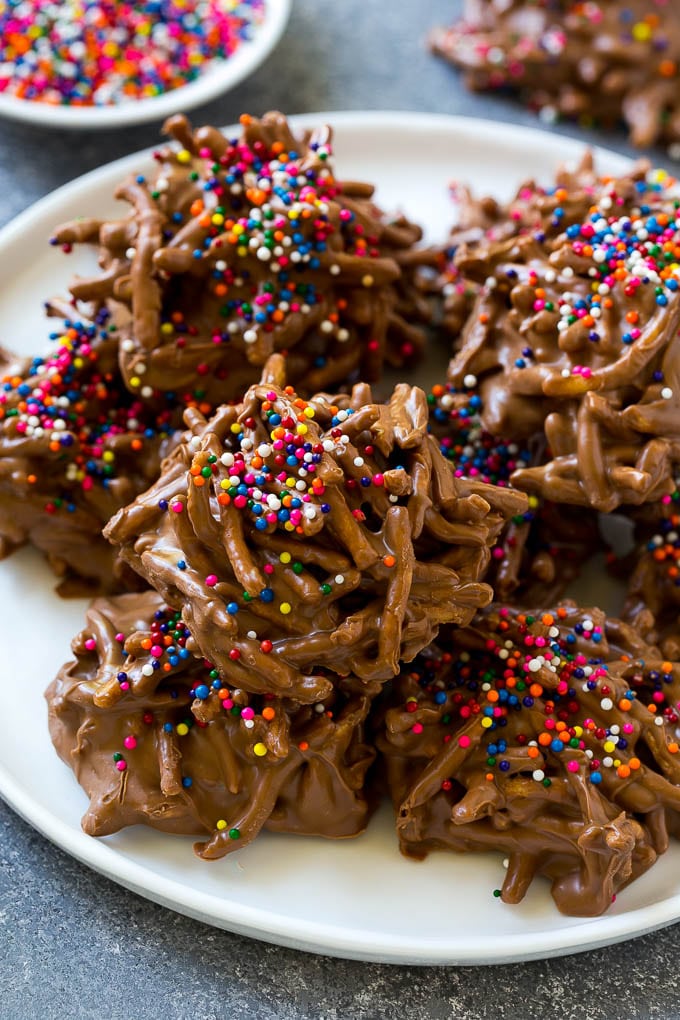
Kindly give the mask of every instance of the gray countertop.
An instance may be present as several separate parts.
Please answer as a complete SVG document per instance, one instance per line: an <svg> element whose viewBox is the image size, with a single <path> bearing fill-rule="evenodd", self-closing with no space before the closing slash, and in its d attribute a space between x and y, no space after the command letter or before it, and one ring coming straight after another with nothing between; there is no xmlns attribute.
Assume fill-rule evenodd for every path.
<svg viewBox="0 0 680 1020"><path fill-rule="evenodd" d="M410 968L356 963L304 954L235 936L197 923L131 894L75 862L32 830L0 802L0 1019L109 1017L115 1020L230 1017L263 1020L378 1018L591 1018L680 1018L676 981L680 957L680 925L609 949L550 961L489 968ZM430 25L449 21L460 5L453 0L394 0L296 0L288 31L268 64L229 95L194 113L197 121L231 123L245 110L258 114L272 108L293 112L340 109L401 109L456 113L534 125L535 119L510 100L468 95L455 73L428 55L422 38ZM157 126L84 135L31 128L4 122L0 147L0 224L63 182L106 162L154 142ZM572 126L557 130L629 153L623 134L587 135ZM654 153L656 162L667 163L663 153Z"/></svg>

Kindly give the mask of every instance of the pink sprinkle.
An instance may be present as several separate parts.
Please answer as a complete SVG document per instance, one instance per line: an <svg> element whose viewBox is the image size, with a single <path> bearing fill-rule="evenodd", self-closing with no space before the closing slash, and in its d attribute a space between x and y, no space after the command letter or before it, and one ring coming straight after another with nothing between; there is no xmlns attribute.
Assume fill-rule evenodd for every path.
<svg viewBox="0 0 680 1020"><path fill-rule="evenodd" d="M462 748L467 748L471 745L471 740L469 736L464 735L459 738L458 744Z"/></svg>
<svg viewBox="0 0 680 1020"><path fill-rule="evenodd" d="M125 737L123 742L125 747L128 749L132 749L136 748L137 744L137 738L133 735L129 735Z"/></svg>
<svg viewBox="0 0 680 1020"><path fill-rule="evenodd" d="M218 580L217 576L213 574L209 574L205 579L205 584L209 587L213 587L217 584Z"/></svg>
<svg viewBox="0 0 680 1020"><path fill-rule="evenodd" d="M241 717L245 720L250 720L254 718L255 713L253 708L249 706L245 706L241 711Z"/></svg>
<svg viewBox="0 0 680 1020"><path fill-rule="evenodd" d="M124 772L127 768L127 763L123 758L116 763L116 769L120 772Z"/></svg>
<svg viewBox="0 0 680 1020"><path fill-rule="evenodd" d="M574 759L567 762L567 768L570 772L575 773L579 771L579 762Z"/></svg>
<svg viewBox="0 0 680 1020"><path fill-rule="evenodd" d="M170 506L171 510L176 513L181 513L183 510L183 503L180 501L175 501Z"/></svg>

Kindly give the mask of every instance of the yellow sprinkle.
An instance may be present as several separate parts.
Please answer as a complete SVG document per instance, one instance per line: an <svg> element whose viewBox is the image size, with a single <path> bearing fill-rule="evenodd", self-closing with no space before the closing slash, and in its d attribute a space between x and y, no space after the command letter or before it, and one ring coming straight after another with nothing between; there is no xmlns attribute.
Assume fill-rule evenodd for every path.
<svg viewBox="0 0 680 1020"><path fill-rule="evenodd" d="M187 164L191 162L191 154L187 149L182 149L177 153L176 157L177 161L181 164Z"/></svg>
<svg viewBox="0 0 680 1020"><path fill-rule="evenodd" d="M182 736L186 735L189 731L189 727L185 723L181 723L176 726L176 731L178 735Z"/></svg>
<svg viewBox="0 0 680 1020"><path fill-rule="evenodd" d="M84 366L84 362L82 358L78 357L79 358L75 358L73 363L75 368L80 369Z"/></svg>
<svg viewBox="0 0 680 1020"><path fill-rule="evenodd" d="M315 414L315 410L313 407L309 406L307 407L306 407L304 411L304 415L309 418L314 418Z"/></svg>
<svg viewBox="0 0 680 1020"><path fill-rule="evenodd" d="M281 563L286 564L290 563L292 558L291 554L287 552L283 552L279 558Z"/></svg>
<svg viewBox="0 0 680 1020"><path fill-rule="evenodd" d="M614 751L616 747L615 743L609 740L604 743L604 749L608 754Z"/></svg>
<svg viewBox="0 0 680 1020"><path fill-rule="evenodd" d="M639 22L633 26L632 33L633 37L638 41L646 41L651 38L652 32L650 25L644 22Z"/></svg>
<svg viewBox="0 0 680 1020"><path fill-rule="evenodd" d="M227 826L227 822L223 819L219 819L216 824L216 828L219 830L224 830Z"/></svg>
<svg viewBox="0 0 680 1020"><path fill-rule="evenodd" d="M298 423L296 430L297 434L302 435L307 434L308 430L307 424L302 423Z"/></svg>
<svg viewBox="0 0 680 1020"><path fill-rule="evenodd" d="M242 224L237 224L233 225L232 232L234 235L239 236L244 233L244 228Z"/></svg>
<svg viewBox="0 0 680 1020"><path fill-rule="evenodd" d="M287 520L284 524L284 529L287 531L291 532L295 530L295 526L292 522L288 521Z"/></svg>
<svg viewBox="0 0 680 1020"><path fill-rule="evenodd" d="M173 324L169 323L163 323L160 328L162 334L167 335L173 334L175 330Z"/></svg>
<svg viewBox="0 0 680 1020"><path fill-rule="evenodd" d="M220 226L224 224L224 217L222 214L214 213L211 219L212 224L217 225L215 226Z"/></svg>
<svg viewBox="0 0 680 1020"><path fill-rule="evenodd" d="M240 434L242 431L242 427L239 423L235 422L230 425L230 430L232 434Z"/></svg>
<svg viewBox="0 0 680 1020"><path fill-rule="evenodd" d="M580 726L574 726L574 733L575 737L580 738L583 734L583 728Z"/></svg>
<svg viewBox="0 0 680 1020"><path fill-rule="evenodd" d="M493 721L490 717L485 717L481 720L481 724L483 728L488 728L493 725Z"/></svg>
<svg viewBox="0 0 680 1020"><path fill-rule="evenodd" d="M291 612L292 608L290 604L286 602L282 602L280 606L280 611L283 615L287 615Z"/></svg>
<svg viewBox="0 0 680 1020"><path fill-rule="evenodd" d="M105 451L102 456L102 458L105 462L110 463L114 461L115 457L114 453L111 451Z"/></svg>
<svg viewBox="0 0 680 1020"><path fill-rule="evenodd" d="M267 748L262 742L258 742L258 743L254 745L253 750L255 755L259 757L264 757L267 753Z"/></svg>
<svg viewBox="0 0 680 1020"><path fill-rule="evenodd" d="M374 282L374 278L369 274L365 274L362 279L362 285L365 287L371 287Z"/></svg>
<svg viewBox="0 0 680 1020"><path fill-rule="evenodd" d="M129 385L132 387L138 387L141 385L141 381L139 377L135 376L136 377L132 377L129 381Z"/></svg>
<svg viewBox="0 0 680 1020"><path fill-rule="evenodd" d="M230 488L230 481L227 479L222 479L220 482L220 488L224 490Z"/></svg>

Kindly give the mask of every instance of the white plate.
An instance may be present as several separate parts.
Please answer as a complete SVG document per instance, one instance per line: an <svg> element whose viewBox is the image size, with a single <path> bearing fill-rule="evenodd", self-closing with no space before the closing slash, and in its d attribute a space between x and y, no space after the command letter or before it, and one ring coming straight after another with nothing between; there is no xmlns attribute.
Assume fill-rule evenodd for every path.
<svg viewBox="0 0 680 1020"><path fill-rule="evenodd" d="M336 842L263 834L255 843L217 863L203 863L193 856L190 839L168 836L139 827L99 841L83 835L78 822L87 802L70 771L56 757L48 737L42 691L69 653L69 640L81 627L85 602L60 600L52 593L53 579L40 558L28 549L0 565L3 647L0 665L0 692L5 708L0 715L0 793L26 820L78 859L137 893L214 925L293 947L366 960L412 963L484 963L525 960L592 948L646 932L680 918L680 844L676 844L651 871L623 892L608 915L597 919L564 918L554 908L546 882L537 879L521 906L507 907L491 893L502 881L501 855L432 855L425 863L413 863L399 856L388 808L375 819L365 836L355 841ZM583 150L581 144L535 130L470 120L409 114L332 114L297 118L300 123L332 122L336 127L336 163L342 176L377 181L379 201L387 208L402 204L407 213L425 224L430 239L442 239L453 216L446 187L453 176L506 196L526 174L548 181L558 160L575 160ZM131 168L145 170L146 157L137 155L91 173L38 203L0 232L0 342L31 353L41 350L47 330L41 317L40 300L64 288L73 270L87 271L89 256L81 251L67 259L45 243L55 223L79 214L102 214L116 207L110 197L115 183ZM600 153L602 167L621 172L630 164L620 155Z"/></svg>
<svg viewBox="0 0 680 1020"><path fill-rule="evenodd" d="M55 106L0 93L0 116L53 128L85 130L122 127L154 120L159 120L179 111L185 111L206 103L236 86L264 62L280 40L290 16L292 0L267 0L262 24L253 25L251 38L242 42L233 55L224 60L216 60L194 81L158 96L107 106L73 107L69 106Z"/></svg>

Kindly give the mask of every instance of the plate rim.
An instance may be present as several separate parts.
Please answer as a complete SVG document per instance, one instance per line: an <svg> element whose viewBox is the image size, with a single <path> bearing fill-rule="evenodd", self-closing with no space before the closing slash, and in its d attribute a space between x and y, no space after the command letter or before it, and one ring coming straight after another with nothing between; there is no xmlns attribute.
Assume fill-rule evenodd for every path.
<svg viewBox="0 0 680 1020"><path fill-rule="evenodd" d="M87 106L83 107L55 106L0 93L0 117L38 126L76 130L95 130L126 127L164 118L174 113L191 109L208 102L234 88L264 63L281 40L290 18L293 0L267 0L262 22L255 26L252 38L243 41L232 56L217 62L193 81L157 96L109 106Z"/></svg>
<svg viewBox="0 0 680 1020"><path fill-rule="evenodd" d="M9 769L0 761L0 795L20 817L75 859L141 896L207 924L295 949L370 962L418 965L483 965L544 959L556 955L583 952L654 931L680 919L680 893L621 914L604 915L566 929L556 927L548 931L531 931L513 935L510 953L507 934L485 936L482 950L477 942L437 938L419 940L417 948L408 936L328 924L298 917L292 923L287 915L225 899L220 899L151 870L105 842L91 838L36 801ZM293 126L304 127L324 122L351 131L371 131L377 128L396 128L425 135L442 130L453 136L469 133L500 145L545 144L556 136L545 130L465 116L377 110L373 111L323 111L289 117ZM35 222L58 211L60 205L84 187L102 185L135 167L154 150L150 147L106 164L68 182L31 205L0 229L0 254ZM617 152L559 135L559 148L562 158L574 158L590 147L598 159L608 159L618 172L635 161ZM238 131L238 126L230 126L227 132Z"/></svg>

